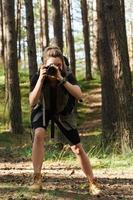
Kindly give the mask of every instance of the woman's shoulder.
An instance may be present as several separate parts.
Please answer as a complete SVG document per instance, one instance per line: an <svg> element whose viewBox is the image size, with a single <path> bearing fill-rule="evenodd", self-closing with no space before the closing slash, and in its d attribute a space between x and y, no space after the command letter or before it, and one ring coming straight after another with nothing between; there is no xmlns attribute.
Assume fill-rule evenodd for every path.
<svg viewBox="0 0 133 200"><path fill-rule="evenodd" d="M66 78L68 81L69 82L74 85L77 85L77 81L75 76L73 74L71 70L69 70L71 69L67 70L66 74Z"/></svg>

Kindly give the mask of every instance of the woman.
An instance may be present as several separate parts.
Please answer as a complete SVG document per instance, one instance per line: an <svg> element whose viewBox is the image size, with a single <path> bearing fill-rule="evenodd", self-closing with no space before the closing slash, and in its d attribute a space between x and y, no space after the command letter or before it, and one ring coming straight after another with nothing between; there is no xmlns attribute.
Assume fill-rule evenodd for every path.
<svg viewBox="0 0 133 200"><path fill-rule="evenodd" d="M86 176L88 180L89 184L89 190L91 194L96 195L100 194L100 190L97 186L96 181L93 174L91 165L89 160L80 142L80 139L76 124L76 120L74 112L75 101L82 99L82 93L80 88L72 74L65 64L63 55L59 48L54 46L50 46L45 49L43 57L43 63L38 74L36 74L32 81L32 85L31 90L29 97L29 101L32 108L31 120L32 126L35 132L33 145L32 152L32 157L34 172L34 181L31 187L33 189L42 189L41 174L42 165L44 156L44 143L46 132L48 125L50 119L54 120L54 121L65 136L69 142L72 150L76 156L80 164L81 168Z"/></svg>

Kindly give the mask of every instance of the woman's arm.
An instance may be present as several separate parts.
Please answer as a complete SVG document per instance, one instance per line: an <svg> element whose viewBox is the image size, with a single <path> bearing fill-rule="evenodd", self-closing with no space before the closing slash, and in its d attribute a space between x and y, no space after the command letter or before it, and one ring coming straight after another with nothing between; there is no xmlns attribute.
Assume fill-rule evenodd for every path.
<svg viewBox="0 0 133 200"><path fill-rule="evenodd" d="M29 97L30 106L32 107L36 104L37 104L39 99L41 95L41 92L45 77L46 77L46 69L42 67L41 66L40 71L39 77L35 86L32 92L30 92Z"/></svg>
<svg viewBox="0 0 133 200"><path fill-rule="evenodd" d="M79 86L77 85L73 85L69 82L67 81L63 84L67 91L78 100L81 100L82 98L82 92Z"/></svg>
<svg viewBox="0 0 133 200"><path fill-rule="evenodd" d="M37 82L35 87L32 92L30 92L29 98L30 106L32 107L36 104L37 104L41 94L42 84L43 86L43 81L39 78Z"/></svg>
<svg viewBox="0 0 133 200"><path fill-rule="evenodd" d="M68 80L67 82L67 79L63 78L59 69L58 68L57 66L56 70L57 68L57 78L60 82L64 81L62 80L65 79L65 82L63 84L67 91L78 100L81 100L82 98L82 92L79 86L75 84L71 84Z"/></svg>

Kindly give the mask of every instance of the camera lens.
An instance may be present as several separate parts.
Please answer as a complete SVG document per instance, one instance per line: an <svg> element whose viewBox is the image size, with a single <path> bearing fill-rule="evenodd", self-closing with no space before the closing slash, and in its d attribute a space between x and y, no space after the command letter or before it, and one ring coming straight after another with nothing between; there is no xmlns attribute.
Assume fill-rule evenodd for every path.
<svg viewBox="0 0 133 200"><path fill-rule="evenodd" d="M52 76L56 76L57 72L56 68L53 66L51 65L47 67L47 75Z"/></svg>

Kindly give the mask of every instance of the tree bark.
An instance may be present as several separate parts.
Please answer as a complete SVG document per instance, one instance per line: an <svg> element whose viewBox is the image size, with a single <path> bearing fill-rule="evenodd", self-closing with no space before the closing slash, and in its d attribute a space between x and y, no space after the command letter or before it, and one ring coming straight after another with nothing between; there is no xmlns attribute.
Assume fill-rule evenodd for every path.
<svg viewBox="0 0 133 200"><path fill-rule="evenodd" d="M17 50L18 54L18 59L20 62L21 58L21 0L17 0L17 16L16 31L17 36L18 48L18 52Z"/></svg>
<svg viewBox="0 0 133 200"><path fill-rule="evenodd" d="M65 25L66 23L66 37L68 48L68 52L70 59L70 66L75 77L76 75L76 69L75 54L74 39L72 31L71 22L71 17L70 8L70 4L69 0L65 0L64 3L65 19L66 21Z"/></svg>
<svg viewBox="0 0 133 200"><path fill-rule="evenodd" d="M54 38L56 45L60 47L61 51L63 51L63 37L62 22L62 18L60 4L60 0L52 0L52 5L53 13L52 17L53 15L53 26L54 34Z"/></svg>
<svg viewBox="0 0 133 200"><path fill-rule="evenodd" d="M31 86L31 78L37 71L37 67L36 50L35 38L34 27L34 22L33 7L32 0L25 0L26 14L27 34L28 50L28 54L29 68L30 84Z"/></svg>
<svg viewBox="0 0 133 200"><path fill-rule="evenodd" d="M133 71L133 35L131 37L131 71ZM133 34L133 22L131 22L131 33Z"/></svg>
<svg viewBox="0 0 133 200"><path fill-rule="evenodd" d="M5 62L7 69L8 76L8 80L9 108L9 109L10 129L11 133L20 134L23 132L22 123L21 100L19 84L18 68L17 61L17 42L15 28L15 21L14 0L9 0L11 1L5 0L3 1L4 11L4 24L6 32L5 34L5 38L6 44L5 42L6 49L6 53Z"/></svg>
<svg viewBox="0 0 133 200"><path fill-rule="evenodd" d="M80 0L81 6L82 21L83 27L84 44L85 56L85 61L86 69L85 74L86 80L91 80L92 78L91 67L91 63L90 48L90 32L88 18L88 8L87 1L85 0Z"/></svg>
<svg viewBox="0 0 133 200"><path fill-rule="evenodd" d="M133 122L132 118L133 114L132 88L131 71L130 71L128 50L127 45L126 31L125 27L124 12L123 2L119 0L120 1L111 0L97 0L98 24L98 37L99 59L101 73L102 89L102 112L103 116L102 118L103 126L103 130L102 141L105 148L106 148L112 145L119 151L125 152L129 151L132 147L133 141Z"/></svg>
<svg viewBox="0 0 133 200"><path fill-rule="evenodd" d="M3 13L2 0L0 0L0 57L2 62L4 62L4 39L3 26Z"/></svg>
<svg viewBox="0 0 133 200"><path fill-rule="evenodd" d="M47 47L49 44L49 34L48 19L48 11L47 4L47 0L41 0L40 7L40 16L41 20L40 18L41 26L41 42L42 50L44 50L46 46Z"/></svg>

